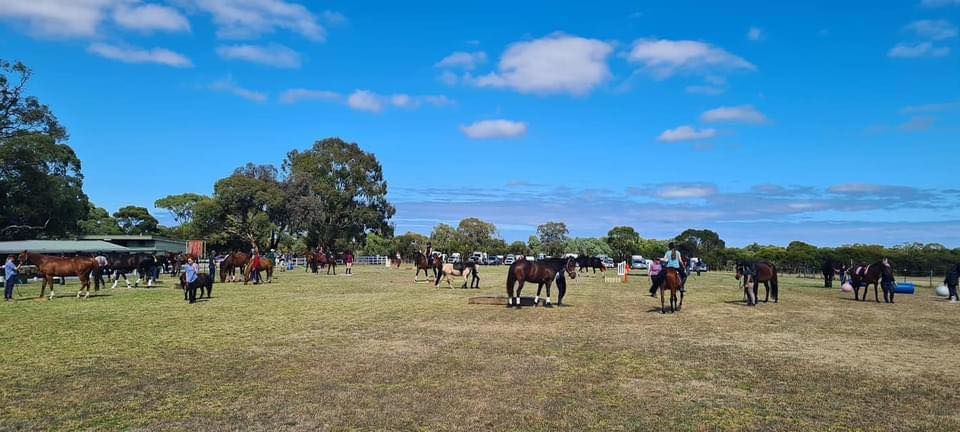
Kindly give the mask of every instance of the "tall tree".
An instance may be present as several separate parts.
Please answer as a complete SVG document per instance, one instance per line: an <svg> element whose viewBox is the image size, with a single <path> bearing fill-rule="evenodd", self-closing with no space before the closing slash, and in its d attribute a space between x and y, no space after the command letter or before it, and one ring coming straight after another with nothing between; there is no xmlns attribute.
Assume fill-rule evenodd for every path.
<svg viewBox="0 0 960 432"><path fill-rule="evenodd" d="M494 224L483 221L477 218L467 218L460 221L457 231L461 248L464 248L463 252L468 254L480 250L494 239L496 234L496 228Z"/></svg>
<svg viewBox="0 0 960 432"><path fill-rule="evenodd" d="M435 226L430 235L430 240L436 250L449 253L459 249L458 242L458 234L456 229L449 225L441 223Z"/></svg>
<svg viewBox="0 0 960 432"><path fill-rule="evenodd" d="M147 209L143 207L133 206L126 206L115 212L113 216L118 221L121 228L126 234L155 234L159 232L159 223L157 219L151 215Z"/></svg>
<svg viewBox="0 0 960 432"><path fill-rule="evenodd" d="M109 215L106 209L91 206L86 217L78 222L79 231L81 234L98 235L109 235L122 234L123 232L117 220Z"/></svg>
<svg viewBox="0 0 960 432"><path fill-rule="evenodd" d="M157 208L165 209L171 212L178 224L186 224L192 221L195 205L207 197L193 193L185 193L177 195L170 195L155 201L154 206Z"/></svg>
<svg viewBox="0 0 960 432"><path fill-rule="evenodd" d="M89 201L82 189L81 163L73 150L66 144L67 134L50 109L36 98L24 93L32 72L23 64L0 60L0 239L21 239L39 237L58 237L78 232L77 222L87 216Z"/></svg>
<svg viewBox="0 0 960 432"><path fill-rule="evenodd" d="M373 154L365 152L356 143L348 143L338 138L328 138L315 143L311 149L301 152L296 150L289 152L282 168L288 174L290 183L297 186L289 199L295 202L311 203L307 209L294 207L290 219L297 221L297 227L306 231L313 237L327 244L363 243L366 233L373 232L386 236L392 235L393 228L389 221L396 209L386 200L387 184L383 177L381 165Z"/></svg>
<svg viewBox="0 0 960 432"><path fill-rule="evenodd" d="M538 236L534 235L528 236L527 247L527 252L532 255L539 254L543 252L543 246Z"/></svg>
<svg viewBox="0 0 960 432"><path fill-rule="evenodd" d="M611 229L608 233L606 240L614 256L617 261L625 261L632 255L638 252L639 248L640 238L639 234L632 227L626 226L619 226Z"/></svg>
<svg viewBox="0 0 960 432"><path fill-rule="evenodd" d="M198 203L195 210L197 216L203 215L207 220L203 225L224 231L229 235L247 242L250 246L276 248L280 238L279 234L280 228L270 216L284 213L285 198L280 185L267 167L250 165L237 169L232 176L219 180L214 187L214 195L215 205Z"/></svg>
<svg viewBox="0 0 960 432"><path fill-rule="evenodd" d="M569 232L566 226L563 222L548 222L538 226L537 230L538 236L544 252L548 255L555 256L561 256L564 252L564 247L568 238L567 236Z"/></svg>
<svg viewBox="0 0 960 432"><path fill-rule="evenodd" d="M725 247L725 243L716 232L705 229L701 230L693 229L687 229L674 239L678 248L685 257L698 257L708 262L715 263L719 262L719 255Z"/></svg>

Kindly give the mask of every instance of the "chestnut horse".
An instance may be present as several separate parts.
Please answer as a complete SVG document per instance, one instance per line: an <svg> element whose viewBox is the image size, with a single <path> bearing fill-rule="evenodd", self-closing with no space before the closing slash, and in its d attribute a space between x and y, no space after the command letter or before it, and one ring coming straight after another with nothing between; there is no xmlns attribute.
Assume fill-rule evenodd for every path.
<svg viewBox="0 0 960 432"><path fill-rule="evenodd" d="M861 265L852 267L849 271L851 284L854 288L855 298L857 300L866 301L869 285L874 284L875 300L879 304L878 287L883 290L884 302L889 303L893 303L894 291L893 287L883 286L883 278L893 281L893 277L892 266L885 257L882 261L867 266ZM862 299L859 298L859 292L861 285L865 291Z"/></svg>
<svg viewBox="0 0 960 432"><path fill-rule="evenodd" d="M79 299L82 291L85 298L89 297L90 283L90 275L94 275L96 290L100 290L98 278L100 269L95 259L91 257L54 257L23 251L19 256L19 263L24 264L31 264L37 266L38 270L44 277L39 298L43 297L46 286L50 286L49 300L55 297L53 279L54 277L77 276L81 282L81 289L76 293Z"/></svg>
<svg viewBox="0 0 960 432"><path fill-rule="evenodd" d="M772 293L774 303L778 303L778 279L776 267L772 264L768 262L749 263L745 262L741 262L736 264L736 280L743 280L743 287L748 306L755 306L758 301L758 287L761 282L765 285L765 304L770 298ZM751 281L753 285L751 290L748 285Z"/></svg>
<svg viewBox="0 0 960 432"><path fill-rule="evenodd" d="M265 271L267 276L266 281L268 283L272 283L272 279L274 264L272 260L262 257L256 256L251 258L245 267L243 282L245 286L249 282L254 271L260 270Z"/></svg>
<svg viewBox="0 0 960 432"><path fill-rule="evenodd" d="M251 257L249 253L241 252L233 252L235 253L228 254L220 264L220 273L221 283L225 283L227 280L227 276L229 273L231 282L237 282L238 280L234 274L234 269L244 270L244 266L248 263Z"/></svg>
<svg viewBox="0 0 960 432"><path fill-rule="evenodd" d="M660 285L661 309L662 314L666 314L665 299L665 291L670 289L670 302L671 306L670 311L673 313L680 310L683 302L684 292L680 290L681 286L681 279L677 270L673 268L668 268L664 270L663 282ZM677 293L679 290L679 304Z"/></svg>
<svg viewBox="0 0 960 432"><path fill-rule="evenodd" d="M558 273L566 271L571 279L575 279L577 274L577 262L572 256L567 258L553 258L537 261L519 260L512 264L508 270L506 285L507 295L509 300L507 307L515 306L517 308L521 307L520 293L525 282L538 283L538 291L533 304L538 306L542 289L545 284L547 288L547 296L543 305L550 308L550 288ZM562 304L562 292L558 299L557 305ZM517 285L514 291L515 284Z"/></svg>
<svg viewBox="0 0 960 432"><path fill-rule="evenodd" d="M416 270L414 282L421 282L418 278L421 270L425 273L426 281L430 280L429 270L432 270L436 279L439 280L439 276L440 270L443 265L443 263L440 257L436 255L429 257L418 251L416 252L414 261Z"/></svg>

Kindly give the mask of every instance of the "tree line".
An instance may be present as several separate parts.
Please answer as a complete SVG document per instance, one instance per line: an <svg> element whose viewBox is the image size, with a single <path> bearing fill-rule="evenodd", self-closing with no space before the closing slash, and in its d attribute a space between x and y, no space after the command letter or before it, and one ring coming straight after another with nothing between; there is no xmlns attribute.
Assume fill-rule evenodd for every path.
<svg viewBox="0 0 960 432"><path fill-rule="evenodd" d="M504 242L493 223L474 218L462 219L456 227L440 223L427 235L410 232L397 236L390 221L396 210L387 200L387 185L378 159L355 144L334 137L316 141L309 149L288 151L280 167L247 163L215 183L212 196L184 193L158 198L153 206L170 212L176 225L165 228L146 207L125 206L112 213L92 203L84 191L81 161L68 143L70 135L48 106L25 92L33 71L23 63L0 60L0 240L67 238L82 234L150 234L182 239L204 239L216 250L246 249L253 246L299 252L322 244L337 250L351 249L369 255L394 255L397 251L408 257L430 241L437 250L467 254L477 250L493 254L560 255L567 253L595 256L604 254L622 262L634 254L649 258L663 255L672 240L685 256L700 258L714 268L729 266L738 261L772 261L787 271L816 271L827 261L842 264L875 262L888 257L900 273L941 272L960 260L960 249L948 249L942 245L910 243L890 248L877 245L854 244L833 248L821 248L795 240L786 247L754 244L741 248L729 248L715 231L689 228L672 239L643 239L633 227L617 226L601 237L571 237L564 222L546 221L525 241Z"/></svg>

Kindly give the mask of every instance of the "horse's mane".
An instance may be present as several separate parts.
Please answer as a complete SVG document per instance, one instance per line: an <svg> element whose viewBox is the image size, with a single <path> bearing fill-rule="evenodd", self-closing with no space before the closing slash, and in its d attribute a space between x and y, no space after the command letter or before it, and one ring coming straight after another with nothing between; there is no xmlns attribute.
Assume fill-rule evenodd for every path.
<svg viewBox="0 0 960 432"><path fill-rule="evenodd" d="M535 262L551 268L555 270L562 270L566 267L567 263L571 258L546 258Z"/></svg>

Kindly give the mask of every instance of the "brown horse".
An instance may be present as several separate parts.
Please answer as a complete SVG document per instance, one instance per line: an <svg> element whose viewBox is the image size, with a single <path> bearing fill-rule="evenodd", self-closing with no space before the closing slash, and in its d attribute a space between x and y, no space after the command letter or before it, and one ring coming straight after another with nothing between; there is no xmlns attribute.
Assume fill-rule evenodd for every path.
<svg viewBox="0 0 960 432"><path fill-rule="evenodd" d="M758 287L761 282L765 285L765 304L770 298L772 293L774 303L778 303L778 279L776 267L772 264L768 262L749 263L745 262L741 262L736 264L736 280L743 280L743 287L748 306L755 306L758 301ZM753 283L752 289L748 286L749 282Z"/></svg>
<svg viewBox="0 0 960 432"><path fill-rule="evenodd" d="M479 277L477 264L472 262L468 262L456 265L452 263L442 264L440 272L436 275L435 287L439 287L441 278L445 278L449 288L452 288L451 279L452 276L462 276L464 280L462 288L466 290L469 277L470 279L470 288L479 288L480 277Z"/></svg>
<svg viewBox="0 0 960 432"><path fill-rule="evenodd" d="M248 263L251 257L249 253L241 252L233 252L235 253L228 254L220 264L220 273L221 283L227 282L228 274L231 282L235 282L239 281L234 274L235 269L244 270L244 266Z"/></svg>
<svg viewBox="0 0 960 432"><path fill-rule="evenodd" d="M274 264L272 260L263 257L255 256L246 264L243 274L244 275L243 280L245 286L251 279L253 272L261 270L266 272L267 277L266 280L267 283L272 283L272 279Z"/></svg>
<svg viewBox="0 0 960 432"><path fill-rule="evenodd" d="M572 257L566 258L553 258L537 261L520 260L511 265L507 274L506 288L509 301L507 307L514 306L519 309L521 305L520 293L525 282L538 283L537 295L534 300L534 305L538 305L542 288L546 284L547 296L543 305L550 308L550 288L558 273L566 272L571 279L575 279L577 274L577 267L576 260ZM562 293L558 300L558 305L562 303ZM514 291L515 284L517 285Z"/></svg>
<svg viewBox="0 0 960 432"><path fill-rule="evenodd" d="M90 283L90 275L94 274L95 284L95 289L99 291L99 283L98 278L100 269L95 259L91 257L54 257L23 251L19 256L19 263L24 264L31 264L37 266L38 270L44 277L39 298L43 297L46 286L50 286L49 300L54 298L53 277L77 276L81 282L81 289L76 293L79 299L82 291L85 298L89 297Z"/></svg>
<svg viewBox="0 0 960 432"><path fill-rule="evenodd" d="M665 299L665 291L670 289L670 302L671 306L670 311L673 313L681 309L683 301L684 293L681 289L681 279L678 271L673 268L667 268L664 272L663 282L660 285L661 309L661 313L666 314ZM679 290L679 304L677 295Z"/></svg>
<svg viewBox="0 0 960 432"><path fill-rule="evenodd" d="M888 260L885 258L881 261L867 266L861 265L852 267L849 271L851 277L850 282L854 288L855 298L857 300L866 301L869 285L874 284L875 301L879 303L878 289L882 289L884 296L884 302L893 304L894 290L892 286L887 286L882 282L886 281L894 282L892 267ZM859 290L862 285L864 294L862 299L859 298Z"/></svg>
<svg viewBox="0 0 960 432"><path fill-rule="evenodd" d="M441 258L435 255L428 257L421 252L417 251L414 260L416 271L414 282L421 282L418 278L421 270L425 273L426 281L430 280L429 270L432 270L434 274L434 278L438 279L440 270L443 264Z"/></svg>

